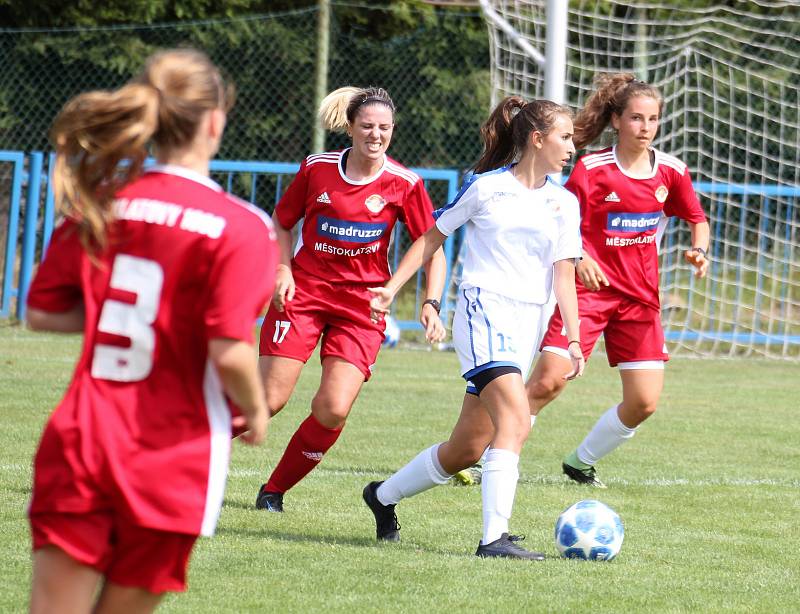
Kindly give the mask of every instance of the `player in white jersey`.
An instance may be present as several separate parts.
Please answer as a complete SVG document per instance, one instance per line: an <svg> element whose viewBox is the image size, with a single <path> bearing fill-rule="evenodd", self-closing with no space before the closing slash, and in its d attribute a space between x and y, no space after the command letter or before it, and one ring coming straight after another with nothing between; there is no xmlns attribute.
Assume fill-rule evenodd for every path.
<svg viewBox="0 0 800 614"><path fill-rule="evenodd" d="M582 350L588 359L598 335L603 334L609 365L619 367L622 384L622 401L606 410L578 447L564 458L562 470L574 481L604 488L596 475L594 465L635 434L637 427L655 411L664 382L664 364L668 359L660 317L657 243L665 217L678 216L688 223L693 247L684 254L699 278L705 275L708 265L709 226L693 188L689 171L683 162L650 146L657 132L663 100L658 90L628 74L600 75L596 91L575 120L575 144L580 148L595 141L610 123L618 135L615 146L583 156L578 161L565 186L579 198L584 255L577 272L584 285L578 288ZM562 391L567 383L561 376L571 368L567 352L568 337L564 333L559 311L555 311L543 341L542 354L527 384L532 414L536 414Z"/></svg>
<svg viewBox="0 0 800 614"><path fill-rule="evenodd" d="M453 474L474 464L489 444L482 482L483 532L476 556L542 560L545 555L521 548L519 536L509 535L509 524L518 478L519 455L531 427L523 380L536 346L541 311L553 286L570 335L569 352L572 368L564 377L573 378L582 374L584 362L580 349L575 282L575 261L580 255L578 200L546 176L562 170L574 152L570 110L549 101L524 102L519 96L503 99L481 129L485 148L472 179L467 182L453 202L434 213L437 223L413 244L390 281L383 288L373 288L372 318L383 317L401 287L458 227L466 225L466 257L453 329L454 341L467 387L459 419L448 441L426 449L384 482L370 482L362 494L375 517L377 539L398 542L400 534L394 507L401 500L448 481Z"/></svg>

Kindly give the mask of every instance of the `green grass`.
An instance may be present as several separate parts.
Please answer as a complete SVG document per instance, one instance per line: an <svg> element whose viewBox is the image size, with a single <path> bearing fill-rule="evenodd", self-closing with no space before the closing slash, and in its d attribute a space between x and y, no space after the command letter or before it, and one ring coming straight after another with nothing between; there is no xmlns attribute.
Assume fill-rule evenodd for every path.
<svg viewBox="0 0 800 614"><path fill-rule="evenodd" d="M235 443L231 471L217 537L199 542L191 563L189 593L166 597L162 612L386 612L463 612L479 610L533 612L582 612L791 611L800 605L800 423L797 419L798 375L796 363L764 361L671 360L660 410L631 441L601 463L599 473L610 489L596 492L566 482L559 472L561 456L577 444L596 418L619 398L618 376L600 355L591 361L587 374L541 415L523 454L511 530L528 535L524 545L553 555L542 563L479 560L472 556L480 536L480 489L445 485L400 504L401 544L375 544L373 520L359 497L365 482L387 476L423 448L446 437L456 417L463 391L454 354L398 349L382 353L374 379L365 386L342 437L317 470L287 495L285 515L256 512L252 507L257 489L281 454L291 433L305 416L321 372L316 358L309 363L293 400L273 422L266 447L254 450ZM25 610L30 580L29 536L24 511L30 492L30 463L44 420L67 386L79 339L30 333L8 325L0 329L0 473L3 493L0 508L4 585L0 595L0 612ZM581 498L601 498L620 514L627 530L621 554L611 563L588 563L557 558L551 533L559 512Z"/></svg>

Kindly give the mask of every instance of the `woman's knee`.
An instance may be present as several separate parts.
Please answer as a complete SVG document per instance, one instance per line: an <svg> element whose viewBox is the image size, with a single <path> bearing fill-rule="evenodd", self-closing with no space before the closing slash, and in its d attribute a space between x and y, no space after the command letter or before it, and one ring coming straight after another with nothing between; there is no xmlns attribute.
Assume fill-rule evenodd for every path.
<svg viewBox="0 0 800 614"><path fill-rule="evenodd" d="M561 392L566 387L567 381L553 373L547 373L534 380L529 381L526 388L528 399L530 404L538 409L555 399Z"/></svg>
<svg viewBox="0 0 800 614"><path fill-rule="evenodd" d="M439 456L439 460L444 470L452 474L475 465L481 458L488 444L484 442L479 442L475 442L463 443L458 446L452 445L452 442L448 442L440 447L438 452Z"/></svg>
<svg viewBox="0 0 800 614"><path fill-rule="evenodd" d="M334 397L318 392L312 400L311 407L312 413L320 423L329 428L338 428L343 426L350 412L352 405L352 401L338 397Z"/></svg>

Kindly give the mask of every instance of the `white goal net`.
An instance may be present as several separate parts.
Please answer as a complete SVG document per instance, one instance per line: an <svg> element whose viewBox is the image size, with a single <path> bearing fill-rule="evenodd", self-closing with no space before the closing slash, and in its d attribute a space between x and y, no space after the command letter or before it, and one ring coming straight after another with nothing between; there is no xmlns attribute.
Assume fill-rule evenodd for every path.
<svg viewBox="0 0 800 614"><path fill-rule="evenodd" d="M704 0L677 3L619 2L612 0L575 0L569 1L566 102L576 110L584 103L596 72L631 72L660 88L665 98L665 111L655 146L687 162L711 226L711 267L707 279L696 280L681 254L689 245L688 229L683 222L671 220L661 247L661 279L663 322L671 353L684 355L755 356L800 359L800 27L800 3L795 1L757 0L721 3ZM491 24L494 99L517 93L529 99L543 96L545 75L506 33ZM545 52L546 0L493 0L490 5L535 48Z"/></svg>

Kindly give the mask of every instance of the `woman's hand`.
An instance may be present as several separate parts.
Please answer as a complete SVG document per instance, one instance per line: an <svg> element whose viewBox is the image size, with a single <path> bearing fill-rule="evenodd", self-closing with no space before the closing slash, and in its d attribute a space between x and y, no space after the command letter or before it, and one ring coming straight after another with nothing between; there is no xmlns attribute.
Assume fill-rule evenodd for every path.
<svg viewBox="0 0 800 614"><path fill-rule="evenodd" d="M380 322L384 316L390 314L390 307L394 297L394 293L386 287L375 287L367 289L373 296L370 302L370 317L373 323Z"/></svg>
<svg viewBox="0 0 800 614"><path fill-rule="evenodd" d="M420 316L420 322L425 330L426 340L430 343L435 343L443 341L446 335L446 330L437 310L429 303L423 305Z"/></svg>
<svg viewBox="0 0 800 614"><path fill-rule="evenodd" d="M684 252L685 260L690 264L695 267L695 276L701 278L705 276L709 266L709 262L704 251L697 248L693 248Z"/></svg>
<svg viewBox="0 0 800 614"><path fill-rule="evenodd" d="M576 269L578 276L587 290L594 291L600 290L601 286L609 286L609 282L607 278L597 262L590 256L584 253L583 257L577 265Z"/></svg>
<svg viewBox="0 0 800 614"><path fill-rule="evenodd" d="M572 366L572 370L564 376L564 380L572 380L582 375L585 367L585 360L582 352L580 343L574 342L568 345L569 356Z"/></svg>
<svg viewBox="0 0 800 614"><path fill-rule="evenodd" d="M277 270L275 288L273 295L273 304L279 312L283 312L285 308L286 303L293 299L295 292L295 282L290 268L284 264L279 264Z"/></svg>
<svg viewBox="0 0 800 614"><path fill-rule="evenodd" d="M265 437L269 419L267 411L260 411L248 417L242 416L236 416L232 418L232 428L235 435L239 431L238 439L244 443L253 446L261 444Z"/></svg>

